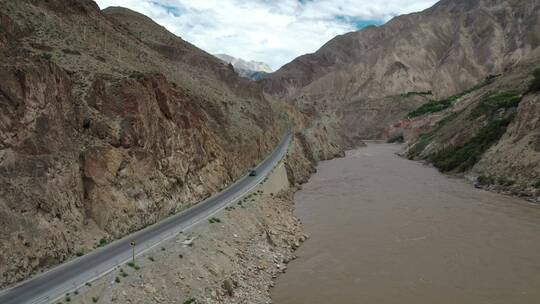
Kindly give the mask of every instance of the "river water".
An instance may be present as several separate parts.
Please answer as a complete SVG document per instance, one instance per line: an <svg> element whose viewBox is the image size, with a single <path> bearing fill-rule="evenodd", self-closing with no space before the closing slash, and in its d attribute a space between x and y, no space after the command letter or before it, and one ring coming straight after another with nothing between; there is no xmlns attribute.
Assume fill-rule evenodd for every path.
<svg viewBox="0 0 540 304"><path fill-rule="evenodd" d="M289 264L288 272L280 277L272 293L274 304L347 304L376 303L423 304L540 303L540 208L517 199L476 189L462 179L448 177L425 165L395 156L401 146L390 144L369 144L367 148L350 151L345 158L323 162L318 166L318 171L295 197L296 214L303 222L311 238L296 252L300 258Z"/></svg>

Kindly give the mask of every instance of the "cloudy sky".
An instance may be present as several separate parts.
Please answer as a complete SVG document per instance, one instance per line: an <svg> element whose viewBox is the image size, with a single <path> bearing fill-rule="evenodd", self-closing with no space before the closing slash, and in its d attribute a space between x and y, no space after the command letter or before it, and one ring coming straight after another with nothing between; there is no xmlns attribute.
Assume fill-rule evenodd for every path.
<svg viewBox="0 0 540 304"><path fill-rule="evenodd" d="M210 53L225 53L239 58L267 62L274 70L302 54L314 52L334 36L359 29L371 24L380 25L397 15L423 10L433 5L437 0L96 0L100 7L105 8L109 6L123 6L144 14L177 35Z"/></svg>

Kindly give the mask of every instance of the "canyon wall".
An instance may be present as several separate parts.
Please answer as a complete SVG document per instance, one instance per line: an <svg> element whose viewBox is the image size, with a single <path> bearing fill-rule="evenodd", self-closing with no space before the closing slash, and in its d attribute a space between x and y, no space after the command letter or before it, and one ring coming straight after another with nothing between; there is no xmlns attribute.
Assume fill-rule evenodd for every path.
<svg viewBox="0 0 540 304"><path fill-rule="evenodd" d="M101 12L93 1L5 1L0 2L0 214L0 286L4 287L176 213L215 193L242 176L269 154L288 129L302 130L290 121L302 122L305 116L277 100L266 97L258 85L237 75L232 67L177 37L145 16L122 8L111 8ZM332 157L341 149L337 146L326 152L325 131L321 128L309 141L319 145L316 158ZM306 162L301 166L313 170L313 162ZM308 154L299 158L314 158Z"/></svg>

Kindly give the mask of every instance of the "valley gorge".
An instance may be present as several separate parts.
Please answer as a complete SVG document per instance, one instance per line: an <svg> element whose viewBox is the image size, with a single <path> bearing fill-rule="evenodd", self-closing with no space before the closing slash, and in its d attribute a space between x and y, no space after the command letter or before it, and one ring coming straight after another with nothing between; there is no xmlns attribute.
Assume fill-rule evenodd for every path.
<svg viewBox="0 0 540 304"><path fill-rule="evenodd" d="M78 303L267 303L288 303L270 293L280 275L296 257L295 251L306 241L310 242L302 223L306 219L295 211L295 196L317 171L318 162L344 157L349 150L390 156L388 150L376 152L368 139L403 143L387 146L402 157L395 165L420 161L450 176L466 179L459 187L478 188L503 193L510 200L537 206L540 197L540 0L444 0L421 12L396 17L386 23L335 37L314 53L301 56L276 71L251 80L240 76L233 66L187 42L145 16L125 8L112 7L102 10L92 0L0 0L0 283L1 288L10 288L44 271L88 253L185 210L236 182L267 157L289 130L293 136L286 156L263 183L249 193L244 201L215 215L219 222L205 220L139 257L141 269L119 267L60 300ZM523 218L537 227L536 206Z"/></svg>

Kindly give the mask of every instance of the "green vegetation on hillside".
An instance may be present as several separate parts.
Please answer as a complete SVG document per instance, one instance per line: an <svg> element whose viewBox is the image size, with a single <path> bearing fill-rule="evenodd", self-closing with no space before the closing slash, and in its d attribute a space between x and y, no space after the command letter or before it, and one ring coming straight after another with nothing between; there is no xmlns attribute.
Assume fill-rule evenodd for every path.
<svg viewBox="0 0 540 304"><path fill-rule="evenodd" d="M487 176L482 175L477 178L477 182L481 185L485 186L494 185L499 185L507 187L511 186L515 184L515 181L511 179L505 177L501 177Z"/></svg>
<svg viewBox="0 0 540 304"><path fill-rule="evenodd" d="M463 172L475 165L480 159L483 153L499 140L506 131L507 127L513 119L513 115L502 119L493 120L480 130L477 135L472 138L462 145L458 146L451 146L446 148L441 151L430 156L429 159L438 169L444 172L452 171Z"/></svg>
<svg viewBox="0 0 540 304"><path fill-rule="evenodd" d="M427 114L429 114L439 112L448 108L451 107L457 98L455 98L455 96L450 97L450 98L442 100L430 101L427 103L421 106L417 109L411 112L407 115L410 118L421 116Z"/></svg>
<svg viewBox="0 0 540 304"><path fill-rule="evenodd" d="M521 93L515 91L498 91L490 94L475 107L470 113L470 117L477 118L487 114L488 123L482 128L471 138L462 145L453 145L428 156L428 160L432 162L435 166L443 172L454 171L459 172L463 172L469 169L479 161L484 152L498 141L506 131L507 127L513 119L515 114L511 111L506 111L500 112L501 109L507 110L517 107L522 99ZM451 113L439 122L433 130L425 134L421 135L416 144L410 148L406 156L411 159L419 156L433 140L440 129L450 121L457 117L459 113ZM487 177L483 177L483 182L487 184L494 183ZM497 180L497 184L506 185L510 181L502 180ZM499 114L503 113L504 118L498 118L494 119L495 113Z"/></svg>
<svg viewBox="0 0 540 304"><path fill-rule="evenodd" d="M140 80L144 79L144 74L138 71L133 71L129 76L129 78L133 79Z"/></svg>
<svg viewBox="0 0 540 304"><path fill-rule="evenodd" d="M407 115L408 118L411 118L433 113L439 112L453 106L456 101L460 98L477 90L493 82L494 79L501 75L491 75L487 77L480 83L460 93L441 100L433 100L421 106Z"/></svg>
<svg viewBox="0 0 540 304"><path fill-rule="evenodd" d="M505 109L510 108L517 107L521 101L522 97L520 93L516 91L502 91L493 93L480 103L477 107L472 110L471 114L471 118L477 118L483 115L493 113L501 109Z"/></svg>
<svg viewBox="0 0 540 304"><path fill-rule="evenodd" d="M52 55L48 53L42 53L41 55L40 53L40 58L44 59L45 60L50 60L52 59Z"/></svg>
<svg viewBox="0 0 540 304"><path fill-rule="evenodd" d="M460 113L451 113L440 121L439 121L434 129L429 132L420 135L419 139L407 152L407 159L413 159L420 155L420 154L428 145L434 138L436 133L444 126L451 121L457 117Z"/></svg>
<svg viewBox="0 0 540 304"><path fill-rule="evenodd" d="M496 179L494 178L495 177L482 175L477 178L477 182L481 185L492 185L496 183Z"/></svg>
<svg viewBox="0 0 540 304"><path fill-rule="evenodd" d="M419 96L428 95L432 95L432 91L412 91L410 92L404 93L400 95L401 97L406 98L416 95L421 95Z"/></svg>
<svg viewBox="0 0 540 304"><path fill-rule="evenodd" d="M196 302L195 298L190 298L186 300L182 303L185 304L192 304L196 303Z"/></svg>
<svg viewBox="0 0 540 304"><path fill-rule="evenodd" d="M538 68L534 70L533 75L534 77L529 86L529 92L539 92L540 90L540 68Z"/></svg>

